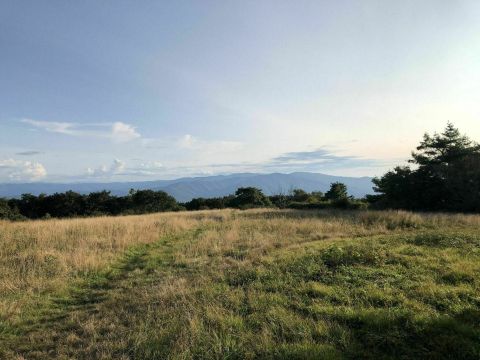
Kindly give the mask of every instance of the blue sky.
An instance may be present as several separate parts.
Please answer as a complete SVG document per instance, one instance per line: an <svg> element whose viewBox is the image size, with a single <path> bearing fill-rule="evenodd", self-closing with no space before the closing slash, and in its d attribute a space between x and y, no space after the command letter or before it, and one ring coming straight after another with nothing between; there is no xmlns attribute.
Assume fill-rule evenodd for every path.
<svg viewBox="0 0 480 360"><path fill-rule="evenodd" d="M474 139L480 139L480 1L262 1L38 1L4 0L0 2L0 182L47 181L107 181L167 179L176 177L239 172L310 171L342 175L379 175L396 164L404 162L425 131L440 131L449 120Z"/></svg>

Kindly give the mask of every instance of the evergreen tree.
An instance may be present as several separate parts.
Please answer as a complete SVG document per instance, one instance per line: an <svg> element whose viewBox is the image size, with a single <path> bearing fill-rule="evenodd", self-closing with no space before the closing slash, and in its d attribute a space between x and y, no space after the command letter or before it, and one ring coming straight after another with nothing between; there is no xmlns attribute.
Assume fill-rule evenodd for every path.
<svg viewBox="0 0 480 360"><path fill-rule="evenodd" d="M421 143L412 154L412 158L409 162L416 165L416 170L409 167L397 167L380 178L373 179L375 185L374 190L380 193L379 204L386 207L412 209L431 210L480 211L480 146L461 133L449 122L444 131L440 134L429 135L425 134Z"/></svg>
<svg viewBox="0 0 480 360"><path fill-rule="evenodd" d="M476 154L480 154L480 145L475 143L466 136L461 134L460 131L451 123L449 121L443 133L430 136L428 133L424 134L423 140L417 148L417 152L412 152L412 159L408 161L418 165L421 167L433 167L437 165L447 166L460 159L468 155Z"/></svg>

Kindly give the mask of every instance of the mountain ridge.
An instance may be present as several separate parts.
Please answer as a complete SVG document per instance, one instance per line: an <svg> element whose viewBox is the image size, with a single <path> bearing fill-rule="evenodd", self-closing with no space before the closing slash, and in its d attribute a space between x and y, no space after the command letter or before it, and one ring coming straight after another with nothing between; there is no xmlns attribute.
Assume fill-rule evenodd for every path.
<svg viewBox="0 0 480 360"><path fill-rule="evenodd" d="M97 191L108 190L114 195L126 195L130 189L142 190L148 189L165 191L181 202L188 201L196 197L216 197L232 194L239 187L254 186L260 188L268 195L280 193L286 193L295 188L300 188L306 191L326 191L332 182L340 181L346 184L350 194L356 197L361 197L373 193L371 177L353 177L329 175L321 173L300 172L292 173L240 173L224 175L216 175L200 177L186 177L170 180L137 181L121 182L99 182L57 183L40 182L30 183L8 183L0 184L0 197L18 197L25 192L35 195L42 193L49 194L71 190L84 194Z"/></svg>

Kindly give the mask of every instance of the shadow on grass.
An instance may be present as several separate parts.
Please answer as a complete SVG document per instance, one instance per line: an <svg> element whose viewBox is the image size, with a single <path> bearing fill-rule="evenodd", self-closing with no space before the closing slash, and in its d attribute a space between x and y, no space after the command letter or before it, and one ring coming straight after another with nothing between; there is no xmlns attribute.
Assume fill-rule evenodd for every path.
<svg viewBox="0 0 480 360"><path fill-rule="evenodd" d="M415 318L412 313L395 314L373 310L343 317L340 315L338 322L348 327L353 341L343 350L348 358L359 359L480 359L480 311L476 309L465 309L459 313L453 316L442 315L434 318L424 319Z"/></svg>
<svg viewBox="0 0 480 360"><path fill-rule="evenodd" d="M315 209L309 210L287 209L283 210L268 210L260 212L239 212L240 216L244 218L251 219L289 219L328 218L337 217L348 218L352 218L361 211L348 210L332 209Z"/></svg>

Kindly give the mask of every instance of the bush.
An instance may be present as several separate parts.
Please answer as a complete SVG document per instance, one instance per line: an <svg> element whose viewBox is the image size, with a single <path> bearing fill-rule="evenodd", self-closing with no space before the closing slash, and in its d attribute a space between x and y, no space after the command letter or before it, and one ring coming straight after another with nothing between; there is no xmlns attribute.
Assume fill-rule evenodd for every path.
<svg viewBox="0 0 480 360"><path fill-rule="evenodd" d="M268 207L272 206L270 199L266 196L263 193L260 189L253 187L246 187L244 188L239 188L235 193L235 197L230 201L228 205L234 207L242 209L252 208L259 207Z"/></svg>
<svg viewBox="0 0 480 360"><path fill-rule="evenodd" d="M24 219L24 217L19 213L17 208L12 208L9 204L7 200L5 199L0 198L0 219L11 220L17 220Z"/></svg>

